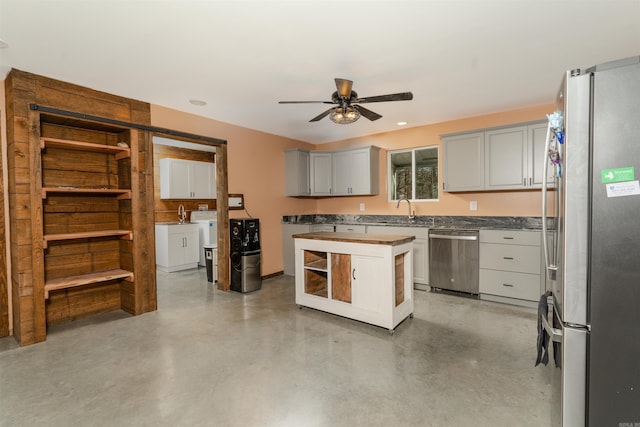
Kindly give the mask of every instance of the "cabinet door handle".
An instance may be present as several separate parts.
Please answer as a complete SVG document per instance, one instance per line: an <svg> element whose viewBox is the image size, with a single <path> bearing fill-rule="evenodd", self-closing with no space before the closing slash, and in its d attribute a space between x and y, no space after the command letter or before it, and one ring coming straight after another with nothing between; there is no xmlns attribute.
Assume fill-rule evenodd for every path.
<svg viewBox="0 0 640 427"><path fill-rule="evenodd" d="M503 257L503 259L508 260L512 260L515 258L511 257Z"/></svg>
<svg viewBox="0 0 640 427"><path fill-rule="evenodd" d="M504 283L503 282L503 286L508 287L512 287L515 285Z"/></svg>
<svg viewBox="0 0 640 427"><path fill-rule="evenodd" d="M530 177L529 180L529 186L532 186L532 177Z"/></svg>
<svg viewBox="0 0 640 427"><path fill-rule="evenodd" d="M355 273L355 269L356 268L352 269L352 279L355 280L356 280Z"/></svg>
<svg viewBox="0 0 640 427"><path fill-rule="evenodd" d="M523 177L523 186L526 186L526 177Z"/></svg>

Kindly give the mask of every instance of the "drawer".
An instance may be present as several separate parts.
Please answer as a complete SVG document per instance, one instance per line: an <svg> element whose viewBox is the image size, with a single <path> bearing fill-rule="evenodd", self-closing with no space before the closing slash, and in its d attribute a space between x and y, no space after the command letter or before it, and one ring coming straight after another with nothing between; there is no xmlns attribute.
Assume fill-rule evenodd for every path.
<svg viewBox="0 0 640 427"><path fill-rule="evenodd" d="M333 224L312 224L310 227L310 231L313 232L334 232L335 228Z"/></svg>
<svg viewBox="0 0 640 427"><path fill-rule="evenodd" d="M479 290L481 294L488 294L511 298L515 298L532 301L538 301L540 296L540 275L480 269L479 278Z"/></svg>
<svg viewBox="0 0 640 427"><path fill-rule="evenodd" d="M413 236L417 239L428 239L428 228L424 227L409 227L383 226L367 226L367 234L387 234L408 235Z"/></svg>
<svg viewBox="0 0 640 427"><path fill-rule="evenodd" d="M340 224L336 224L335 227L335 231L338 232L362 233L366 233L366 226L364 225L354 225Z"/></svg>
<svg viewBox="0 0 640 427"><path fill-rule="evenodd" d="M541 231L503 230L480 230L480 243L491 243L515 245L541 246Z"/></svg>
<svg viewBox="0 0 640 427"><path fill-rule="evenodd" d="M481 243L479 252L480 262L479 260L480 268L535 274L540 274L541 268L541 259L540 248L536 246L506 245L502 244Z"/></svg>

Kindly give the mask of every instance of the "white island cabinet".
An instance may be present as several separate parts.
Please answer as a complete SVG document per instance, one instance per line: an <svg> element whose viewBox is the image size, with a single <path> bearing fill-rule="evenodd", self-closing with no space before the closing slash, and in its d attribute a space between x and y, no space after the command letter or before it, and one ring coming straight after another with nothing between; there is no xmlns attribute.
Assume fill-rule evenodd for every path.
<svg viewBox="0 0 640 427"><path fill-rule="evenodd" d="M296 304L320 310L386 328L392 332L399 323L414 313L412 270L413 257L412 244L413 236L378 234L316 232L294 235L295 243L295 262Z"/></svg>
<svg viewBox="0 0 640 427"><path fill-rule="evenodd" d="M429 282L428 271L429 273L428 262L429 257L428 248L428 227L382 226L367 226L366 231L371 234L391 234L412 235L416 239L412 242L413 252L413 280L415 289L424 290L428 289Z"/></svg>

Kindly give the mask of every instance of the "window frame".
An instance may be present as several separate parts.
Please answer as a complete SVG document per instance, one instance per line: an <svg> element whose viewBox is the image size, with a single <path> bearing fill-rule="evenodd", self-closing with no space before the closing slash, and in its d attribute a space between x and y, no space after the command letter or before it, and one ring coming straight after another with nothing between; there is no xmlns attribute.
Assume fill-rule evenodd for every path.
<svg viewBox="0 0 640 427"><path fill-rule="evenodd" d="M393 154L411 153L411 162L412 184L411 193L412 195L411 202L435 202L439 201L440 191L440 152L439 145L432 145L428 146L391 150L387 151L387 194L388 202L396 202L400 199L394 199L392 192L394 188L393 182L392 165L391 159ZM415 199L416 191L416 151L425 150L427 149L435 149L437 156L438 180L437 184L438 190L438 198L428 199Z"/></svg>

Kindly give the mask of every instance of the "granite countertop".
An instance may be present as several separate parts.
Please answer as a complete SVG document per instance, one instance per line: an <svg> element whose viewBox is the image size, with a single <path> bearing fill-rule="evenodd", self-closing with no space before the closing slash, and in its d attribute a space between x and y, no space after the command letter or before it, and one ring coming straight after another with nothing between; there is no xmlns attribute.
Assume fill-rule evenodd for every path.
<svg viewBox="0 0 640 427"><path fill-rule="evenodd" d="M476 229L536 230L542 230L542 221L540 217L461 216L418 216L410 221L406 215L345 215L323 214L321 215L305 215L283 216L282 224L338 224L353 225L386 226L419 227L437 228ZM548 220L549 229L553 229L553 220Z"/></svg>
<svg viewBox="0 0 640 427"><path fill-rule="evenodd" d="M395 246L410 242L414 240L415 236L380 234L346 233L322 232L314 232L312 233L295 234L291 237L295 238L299 238L315 240L322 240L340 242L354 243L371 244Z"/></svg>

